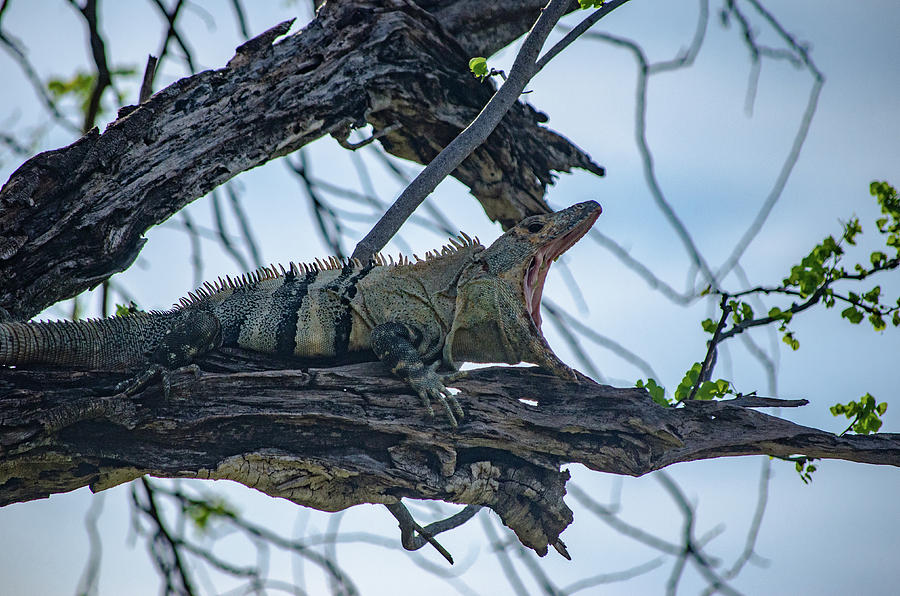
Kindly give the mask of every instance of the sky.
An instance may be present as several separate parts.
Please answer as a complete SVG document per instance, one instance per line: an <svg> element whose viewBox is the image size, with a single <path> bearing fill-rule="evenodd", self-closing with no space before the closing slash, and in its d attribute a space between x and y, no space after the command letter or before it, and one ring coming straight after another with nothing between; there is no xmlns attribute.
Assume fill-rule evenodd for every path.
<svg viewBox="0 0 900 596"><path fill-rule="evenodd" d="M874 241L873 219L878 215L867 185L875 179L900 183L900 8L892 1L785 0L766 4L787 30L808 46L825 82L805 145L778 203L741 262L751 284L776 285L803 255L855 213L867 229L853 258L865 259ZM751 65L737 25L721 26L719 2L713 1L705 43L691 69L653 75L647 91L647 135L660 188L714 268L725 260L770 191L793 140L812 85L811 75L784 62L763 62L751 115L745 106ZM811 485L803 484L789 463L775 461L755 559L731 585L744 594L886 594L895 592L900 476L898 469L830 461L821 462ZM679 291L691 274L689 257L648 191L634 132L636 62L627 50L585 38L562 53L529 84L528 102L550 115L549 125L584 149L609 172L603 180L583 172L561 175L546 197L555 208L594 198L605 207L596 227ZM732 379L739 390L810 399L811 405L779 414L795 422L839 432L847 422L829 415L828 406L869 393L890 404L882 430L899 433L896 363L900 350L900 330L847 325L836 310L805 313L791 324L802 347L795 353L764 331L751 335L779 363L777 385L770 387L764 370L738 341L723 352L715 375ZM603 248L586 238L549 275L545 295L576 313L581 321L649 361L659 382L670 389L706 350L700 321L713 313L711 301L675 306ZM69 594L75 591L87 554L86 512L99 498L84 490L0 509L0 594ZM464 571L454 585L425 574L409 554L366 544L340 544L340 559L366 594L427 591L436 594L509 592L482 528L496 521L483 512L465 530L441 535ZM740 555L753 514L763 456L678 464L667 469L696 508L697 534L715 533L707 547L727 568ZM275 161L238 177L265 262L285 262L328 253L315 231L308 202L282 162ZM67 75L90 64L87 45L73 10L63 1L12 2L2 28L22 41L42 78ZM611 530L568 496L576 520L562 535L574 557L571 563L551 553L540 565L561 587L591 574L619 571L657 560L658 553ZM134 267L113 279L145 308L166 308L197 285L179 216L147 232L148 242ZM358 506L335 518L226 482L187 484L219 492L254 521L289 532L321 533L332 524L400 540L394 520L382 507ZM130 531L129 486L103 492L101 593L157 594L158 583L143 542ZM690 44L697 16L697 1L634 0L599 23L597 30L638 41L651 62L672 59ZM574 483L603 503L619 502L621 518L677 543L683 519L656 477L619 479L571 465ZM142 69L147 54L158 48L162 25L149 2L105 2L100 20L114 63ZM185 12L184 21L200 69L223 67L241 41L226 3L200 2ZM5 91L0 102L0 130L26 136L46 122L32 89L7 54L0 54ZM462 185L447 179L429 199L465 231L488 242L501 233ZM359 186L353 159L328 138L311 145L311 169L318 178ZM613 352L584 341L605 383L629 385L648 374ZM293 15L308 21L305 3L254 2L247 18L254 35ZM669 558L655 569L631 581L602 586L603 594L660 593L673 567ZM388 252L427 250L445 241L441 233L408 223ZM212 242L203 242L204 276L239 273L240 267ZM370 156L363 154L381 200L390 201L402 189ZM582 367L549 323L544 325L549 342L564 361ZM40 136L40 150L67 145L73 136L57 127ZM187 209L197 225L211 226L210 201L201 198ZM274 555L269 566L278 577L296 578L299 571L286 556ZM682 594L699 593L705 585L696 570L688 567L680 584ZM246 553L249 545L231 536L218 545L221 554ZM185 74L176 60L160 72L159 87ZM6 180L22 159L1 153L0 180ZM900 293L897 272L878 279L888 297ZM311 594L324 587L321 576L308 566L303 574ZM491 66L510 67L516 43L490 60ZM762 20L753 18L763 44L780 43ZM743 289L745 283L731 275L724 283L729 290ZM442 566L437 554L423 551L417 557ZM367 222L350 225L357 238L366 231ZM121 87L134 101L137 83ZM578 280L579 295L567 283L567 274ZM212 577L219 592L230 584ZM525 587L538 594L533 579Z"/></svg>

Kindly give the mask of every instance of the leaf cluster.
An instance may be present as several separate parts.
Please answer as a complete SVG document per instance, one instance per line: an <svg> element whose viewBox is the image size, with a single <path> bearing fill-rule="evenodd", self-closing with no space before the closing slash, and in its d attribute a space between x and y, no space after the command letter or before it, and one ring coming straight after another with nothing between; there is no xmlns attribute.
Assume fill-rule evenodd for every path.
<svg viewBox="0 0 900 596"><path fill-rule="evenodd" d="M795 462L795 469L799 475L804 484L810 484L812 480L812 474L817 470L817 466L813 465L812 463L816 458L798 457Z"/></svg>
<svg viewBox="0 0 900 596"><path fill-rule="evenodd" d="M849 273L842 264L846 246L855 246L863 228L858 218L854 217L844 224L840 239L828 235L796 264L778 287L759 287L732 294L708 288L703 295L715 293L721 296L719 321L709 317L701 322L702 330L711 335L705 360L693 364L674 391L674 405L687 399L708 400L737 394L732 384L725 379L711 380L717 347L722 342L752 327L777 324L783 340L793 351L799 349L800 343L789 326L794 316L820 302L830 309L839 302L845 304L841 317L856 325L867 317L875 331L884 331L888 317L894 326L900 326L900 297L894 305L885 305L882 286L876 285L863 290L840 292L833 286L838 282L862 282L874 273L900 268L900 198L895 188L886 182L870 183L870 192L880 205L882 214L875 222L875 226L884 239L885 249L871 252L867 264L857 263ZM874 433L880 429L887 404L877 402L867 392L860 400L831 406L831 413L836 416L843 415L852 420L848 429L860 434ZM797 299L788 306L771 306L764 316L756 314L748 298L774 294ZM665 388L652 379L637 381L636 386L645 388L657 404L671 406L673 401L665 396ZM796 460L797 471L807 484L816 468L810 464L811 459Z"/></svg>
<svg viewBox="0 0 900 596"><path fill-rule="evenodd" d="M843 415L852 421L849 427L841 435L851 430L855 433L864 435L877 432L882 426L881 416L886 412L888 406L886 402L877 403L872 394L866 393L858 401L851 401L846 404L836 404L830 408L832 415L837 416Z"/></svg>
<svg viewBox="0 0 900 596"><path fill-rule="evenodd" d="M692 399L706 401L736 394L731 383L723 379L699 381L702 368L701 362L696 362L686 373L674 392L674 399L676 403L690 399L691 393L696 385L697 388ZM665 390L663 386L659 385L655 379L651 378L646 381L639 379L635 386L647 390L654 402L664 406L672 405L673 401L665 396Z"/></svg>
<svg viewBox="0 0 900 596"><path fill-rule="evenodd" d="M98 78L97 72L78 70L75 74L68 78L53 77L46 82L47 91L54 100L58 100L70 97L76 101L79 111L83 114L87 113ZM110 68L110 79L134 77L138 71L133 67ZM123 104L125 97L123 92L116 90L117 105Z"/></svg>
<svg viewBox="0 0 900 596"><path fill-rule="evenodd" d="M237 512L234 509L224 498L214 496L204 499L195 499L183 501L182 508L187 517L192 520L198 530L203 531L207 530L212 522L218 519L225 518L233 518L237 516Z"/></svg>

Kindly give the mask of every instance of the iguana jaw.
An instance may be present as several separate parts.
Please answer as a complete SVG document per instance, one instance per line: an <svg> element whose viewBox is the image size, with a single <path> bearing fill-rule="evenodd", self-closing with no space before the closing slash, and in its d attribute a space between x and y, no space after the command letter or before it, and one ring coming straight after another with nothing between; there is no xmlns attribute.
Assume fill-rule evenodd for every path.
<svg viewBox="0 0 900 596"><path fill-rule="evenodd" d="M523 281L523 289L527 309L536 327L540 332L542 323L541 310L541 300L544 283L551 264L555 260L570 248L587 233L601 213L599 206L589 214L570 231L563 235L550 241L539 249L532 258L526 270Z"/></svg>

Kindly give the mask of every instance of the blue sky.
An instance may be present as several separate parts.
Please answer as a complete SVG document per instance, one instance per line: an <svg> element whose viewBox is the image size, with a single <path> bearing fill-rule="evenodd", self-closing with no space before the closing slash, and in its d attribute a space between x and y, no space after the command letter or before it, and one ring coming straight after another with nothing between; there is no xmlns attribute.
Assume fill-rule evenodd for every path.
<svg viewBox="0 0 900 596"><path fill-rule="evenodd" d="M873 178L900 182L900 6L884 0L861 3L786 0L767 4L786 29L811 46L812 57L827 79L806 144L781 199L741 263L754 284L776 284L809 249L853 214L870 224L857 257L864 260L877 210L867 188ZM811 84L811 76L784 63L763 63L752 118L744 108L750 65L736 26L721 28L714 1L707 39L693 69L652 77L648 92L648 135L661 188L711 264L722 263L768 193L790 145ZM895 587L896 532L900 529L900 470L826 460L810 486L803 485L788 463L774 462L767 509L756 551L769 562L766 568L750 564L733 585L743 593L796 594L890 593ZM591 198L600 201L605 211L596 225L678 290L683 288L691 265L674 232L657 211L644 182L634 134L635 63L627 51L584 39L555 59L529 86L528 101L550 115L550 126L573 140L609 171L604 180L582 172L562 176L547 198L557 208ZM584 322L650 361L665 386L674 387L691 363L702 358L705 340L699 322L710 313L710 303L674 306L604 250L586 239L574 247L565 262L580 285L586 310L570 294L559 269L549 276L546 295L577 312ZM798 352L778 349L778 396L809 398L811 406L781 414L800 423L840 431L844 422L829 416L828 407L868 392L891 403L883 430L900 432L895 368L900 348L900 331L850 326L832 311L799 315L792 326L802 346ZM0 531L7 539L0 552L3 593L72 593L84 563L87 540L82 521L93 496L86 489L0 510ZM726 530L708 546L728 566L740 553L754 507L761 457L679 464L669 469L697 509L699 535L724 522ZM282 163L274 162L240 176L266 261L298 260L327 252L318 240L306 202ZM41 75L64 75L90 61L72 10L63 1L13 2L3 27L25 42ZM187 257L189 244L175 218L146 234L149 240L136 266L116 279L147 308L166 308L195 285ZM575 561L548 556L541 565L563 585L594 572L620 570L652 560L657 554L612 531L568 499L576 520L563 536ZM652 61L672 58L691 41L697 12L696 1L634 0L603 21L598 29L638 40ZM157 586L142 543L129 547L128 488L108 490L101 525L105 539L101 593L157 593ZM605 503L621 484L622 518L677 542L681 517L653 477L622 480L571 466L575 481ZM161 25L147 2L108 2L102 16L111 55L142 70L146 54L157 50ZM385 593L406 573L437 593L456 593L410 564L407 555L366 545L344 545L340 557L368 593ZM213 3L199 3L218 16L212 28L199 8L185 13L201 68L223 67L239 42L232 20ZM308 528L323 530L330 517L224 482L213 484L255 519L284 529L305 519ZM476 519L468 532L456 532L442 541L460 560L477 559L462 579L477 592L507 591ZM2 128L21 134L42 121L35 97L14 64L3 53L0 66L6 85L0 109ZM465 230L487 242L500 233L461 185L448 179L431 199ZM769 391L762 369L738 342L721 357L717 375L733 378L740 391ZM314 144L311 167L321 179L355 181L352 159L327 138ZM396 524L384 509L365 506L348 511L342 525L396 537ZM614 384L630 384L645 374L617 356L587 343L602 375ZM301 11L297 3L254 3L249 25L255 34ZM605 593L659 593L672 567L670 562L631 582L606 586ZM442 234L406 225L403 239L418 252L442 244ZM207 277L239 271L219 248L204 244ZM376 165L371 166L382 200L395 197L400 188ZM576 362L549 324L544 326L551 344L566 362ZM188 209L198 223L210 222L210 205L201 198ZM59 147L73 140L65 131L51 130L41 148ZM681 583L684 593L698 593L704 584L690 568ZM900 292L897 273L878 279L887 294ZM158 80L165 85L183 74L170 62ZM18 163L3 154L0 175L4 181ZM275 557L271 568L291 578L290 562ZM510 64L515 46L490 61L501 66ZM756 19L763 41L775 45L776 38ZM767 348L771 338L763 331L752 336ZM247 546L234 541L222 552L239 552ZM725 284L735 290L743 285L731 276ZM321 580L308 571L310 586Z"/></svg>

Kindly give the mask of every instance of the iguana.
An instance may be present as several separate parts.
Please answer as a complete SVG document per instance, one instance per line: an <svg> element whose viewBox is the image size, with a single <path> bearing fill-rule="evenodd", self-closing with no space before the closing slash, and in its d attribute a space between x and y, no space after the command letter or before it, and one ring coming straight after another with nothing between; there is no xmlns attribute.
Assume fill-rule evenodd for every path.
<svg viewBox="0 0 900 596"><path fill-rule="evenodd" d="M574 372L555 355L541 333L540 300L549 265L587 232L601 213L600 204L590 200L555 213L526 217L487 248L463 234L438 251L428 252L425 259L401 257L397 262L378 255L368 263L333 258L308 264L263 268L235 279L219 278L184 297L173 309L76 322L0 322L0 365L43 364L89 370L164 371L190 364L195 358L220 346L235 346L259 352L293 357L337 360L351 352L378 358L418 394L432 416L432 399L443 406L453 426L464 413L436 368L458 370L459 362L531 362L567 379L575 379Z"/></svg>

